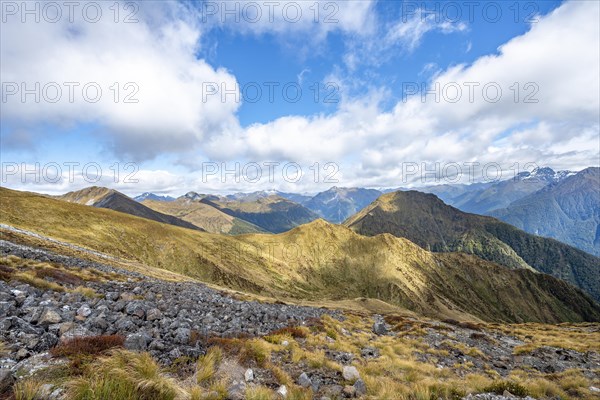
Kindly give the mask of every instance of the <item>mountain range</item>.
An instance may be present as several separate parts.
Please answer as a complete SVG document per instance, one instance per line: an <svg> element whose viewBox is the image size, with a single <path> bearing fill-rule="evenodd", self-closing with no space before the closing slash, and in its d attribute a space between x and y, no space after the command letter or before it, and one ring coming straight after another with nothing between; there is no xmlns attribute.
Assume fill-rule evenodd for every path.
<svg viewBox="0 0 600 400"><path fill-rule="evenodd" d="M540 190L523 197L511 203L505 208L493 210L489 214L528 232L543 236L551 237L600 257L600 168L588 168L576 174L546 186Z"/></svg>
<svg viewBox="0 0 600 400"><path fill-rule="evenodd" d="M600 300L600 258L555 240L533 235L491 217L466 213L446 204L434 195L413 191L399 191L383 195L366 208L343 223L356 232L364 235L371 236L388 233L398 237L405 237L423 248L436 252L460 252L477 255L483 259L514 269L528 269L546 273L567 281L589 292L596 300Z"/></svg>
<svg viewBox="0 0 600 400"><path fill-rule="evenodd" d="M519 173L513 178L505 180L470 184L470 185L458 184L454 185L450 184L420 187L416 190L428 193L433 193L448 204L464 211L479 214L488 214L494 210L507 207L511 203L537 191L548 185L556 183L574 174L570 171L560 171L556 172L550 168L534 168L531 172L526 171Z"/></svg>
<svg viewBox="0 0 600 400"><path fill-rule="evenodd" d="M103 208L91 207L34 194L1 188L0 231L4 240L39 244L39 238L18 233L24 230L106 254L123 263L133 263L176 272L210 283L274 298L320 301L357 301L356 297L377 299L396 307L435 317L514 322L534 321L547 322L600 320L600 306L581 290L557 278L523 268L511 269L470 254L453 252L445 253L428 251L407 239L388 234L381 234L372 237L356 233L353 229L319 219L280 234L251 234L236 236L215 234L175 226Z"/></svg>
<svg viewBox="0 0 600 400"><path fill-rule="evenodd" d="M180 219L174 216L155 211L117 191L101 187L90 187L82 190L70 192L56 198L65 201L90 206L109 209L160 222L192 229L203 229L191 223Z"/></svg>
<svg viewBox="0 0 600 400"><path fill-rule="evenodd" d="M159 212L177 217L209 232L228 234L237 234L265 232L265 230L251 223L244 220L225 213L214 207L201 201L202 197L192 192L178 198L172 201L161 201L145 199L142 203L145 206Z"/></svg>

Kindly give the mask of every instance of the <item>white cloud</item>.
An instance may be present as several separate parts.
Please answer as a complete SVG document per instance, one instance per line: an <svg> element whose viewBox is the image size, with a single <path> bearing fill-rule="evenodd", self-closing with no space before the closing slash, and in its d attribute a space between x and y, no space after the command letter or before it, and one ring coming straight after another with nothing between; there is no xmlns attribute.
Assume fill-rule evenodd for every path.
<svg viewBox="0 0 600 400"><path fill-rule="evenodd" d="M223 102L216 96L206 103L201 101L201 83L210 80L234 83L235 77L193 57L201 30L181 10L173 9L180 22L156 20L131 27L114 26L79 26L77 35L64 24L53 28L2 26L2 75L6 81L24 76L31 79L97 81L107 82L136 80L140 82L140 104L133 107L105 102L99 105L71 104L23 106L15 103L6 108L8 117L36 121L54 120L62 122L98 121L111 131L111 138L126 149L145 149L148 155L167 152L184 152L202 141L204 155L216 160L274 161L289 160L301 163L305 167L315 162L333 161L339 165L344 186L400 186L403 162L501 162L505 168L516 162L523 164L531 161L559 168L579 169L598 162L599 109L600 34L597 19L599 2L565 2L549 15L540 18L528 32L511 40L499 48L498 54L481 57L470 65L458 65L437 73L430 83L441 87L456 83L464 91L461 99L454 103L443 97L438 104L429 97L425 103L418 94L386 111L381 106L386 90L374 90L366 96L343 99L337 111L330 115L286 116L267 123L240 128L235 114L239 104ZM161 186L200 189L204 186L197 177L147 171L148 185L136 186L138 192ZM427 31L461 29L418 25L414 31L391 31L389 40L415 47ZM496 103L484 100L481 89L487 83L497 84L504 91ZM285 185L288 190L302 191L329 186L304 180L300 185ZM537 84L536 103L524 103L527 83ZM242 184L238 190L268 189L281 183ZM6 40L5 27L24 38L17 46ZM468 98L467 82L478 82L473 103ZM516 81L520 86L520 99L515 103L511 89ZM353 30L360 23L349 17L344 29ZM353 84L332 75L342 86ZM247 27L260 33L264 27ZM285 24L276 29L293 29Z"/></svg>
<svg viewBox="0 0 600 400"><path fill-rule="evenodd" d="M599 108L600 35L597 20L599 3L593 2L567 2L532 26L531 30L500 47L499 54L482 57L470 65L459 65L439 73L430 84L442 88L451 82L463 87L463 97L453 104L442 96L438 104L431 95L424 103L418 94L405 102L400 102L390 111L382 111L378 105L379 97L363 101L346 99L333 115L308 117L294 116L280 118L267 124L256 124L228 139L235 143L226 154L218 150L224 146L216 136L208 149L213 157L276 158L326 160L339 161L348 183L364 186L368 180L380 185L390 185L391 175L399 179L402 162L500 162L506 168L516 162L522 165L531 162L563 168L578 169L598 162ZM480 89L487 83L499 84L503 92L498 102L486 101ZM525 84L533 82L539 90L535 96L537 103L525 103ZM473 102L469 101L466 82L479 83ZM520 97L516 103L510 87L519 82ZM525 125L530 127L526 130L520 129ZM370 179L364 178L366 170Z"/></svg>
<svg viewBox="0 0 600 400"><path fill-rule="evenodd" d="M237 121L235 114L239 104L233 101L222 102L219 96L203 97L207 82L223 83L229 88L235 87L235 77L223 69L216 69L194 56L201 33L194 15L177 2L145 2L136 16L138 23L115 23L110 8L114 3L102 3L102 18L96 23L88 22L75 12L75 21L71 23L65 14L58 23L29 21L23 24L18 15L9 18L2 25L1 56L1 68L4 90L8 83L24 84L31 89L39 81L41 97L38 103L31 94L22 101L19 93L8 97L3 106L3 120L14 121L16 126L33 126L38 123L52 123L66 126L84 123L99 124L107 139L118 153L131 155L137 159L150 158L161 152L185 150L196 146L202 138L214 132L235 128ZM102 94L95 103L85 100L82 88L89 83L95 85L87 92L90 98L96 98L96 87L100 87ZM76 82L73 99L69 100L69 87L64 82ZM125 103L127 94L132 94L137 103ZM119 94L115 103L115 82L118 82ZM55 102L57 86L63 95ZM43 88L46 84L49 89L45 97ZM121 10L121 19L126 11ZM133 85L125 86L130 81Z"/></svg>
<svg viewBox="0 0 600 400"><path fill-rule="evenodd" d="M465 31L467 28L466 24L459 22L454 23L444 20L440 20L435 14L429 13L425 14L423 10L419 9L411 18L402 18L390 27L384 39L386 47L401 43L403 49L410 52L417 48L420 44L425 34L432 31L438 31L447 34L455 32Z"/></svg>
<svg viewBox="0 0 600 400"><path fill-rule="evenodd" d="M322 41L330 32L340 32L361 35L366 35L372 33L376 26L376 20L373 8L375 0L347 1L319 0L315 1L298 1L288 0L273 2L259 2L251 0L242 0L233 2L221 1L212 1L202 2L198 5L202 17L202 21L210 27L223 27L238 33L259 35L266 34L288 35L292 33L310 41Z"/></svg>

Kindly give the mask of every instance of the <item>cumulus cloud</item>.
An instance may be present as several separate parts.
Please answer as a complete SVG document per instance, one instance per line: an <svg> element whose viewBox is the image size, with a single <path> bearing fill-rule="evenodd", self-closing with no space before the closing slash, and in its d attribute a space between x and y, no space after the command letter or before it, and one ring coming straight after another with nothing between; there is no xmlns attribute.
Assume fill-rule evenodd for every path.
<svg viewBox="0 0 600 400"><path fill-rule="evenodd" d="M568 2L534 24L528 32L511 40L499 48L498 54L482 57L470 65L458 65L437 74L426 88L438 92L439 101L432 92L423 99L420 93L398 103L389 112L380 109L378 102L347 99L333 115L308 117L294 116L280 118L267 124L256 124L226 139L234 144L226 153L220 152L220 138L216 136L207 148L213 157L279 158L343 160L342 170L348 183L364 186L366 180L385 186L400 178L403 162L459 162L502 163L504 169L517 162L523 165L531 162L563 168L577 169L597 163L600 101L599 64L600 34L596 19L599 4L595 2ZM462 88L462 96L458 99L450 89L455 86ZM469 85L475 89L472 101L469 97ZM495 90L498 86L502 92L498 98ZM365 179L365 170L371 178Z"/></svg>
<svg viewBox="0 0 600 400"><path fill-rule="evenodd" d="M212 133L235 128L237 124L235 114L240 102L222 100L220 96L204 96L211 82L235 88L236 78L224 69L216 69L194 56L201 33L196 17L189 9L176 2L148 2L136 12L134 23L123 23L127 14L125 3L120 4L119 22L115 23L112 3L100 2L102 17L95 23L76 11L71 22L64 9L62 18L54 23L44 18L38 23L30 19L23 23L20 14L8 17L2 28L1 55L1 69L3 80L3 119L17 126L28 126L32 132L39 123L67 126L90 123L97 124L116 153L126 154L136 159L148 159L162 152L187 150L197 145L201 139ZM23 97L24 90L34 90L37 94L28 94Z"/></svg>
<svg viewBox="0 0 600 400"><path fill-rule="evenodd" d="M299 162L305 167L315 162L336 162L339 166L340 184L362 186L398 186L403 183L404 163L500 162L505 169L517 162L523 165L529 162L561 168L579 169L598 162L600 39L598 22L599 2L565 2L533 25L528 32L511 40L499 48L497 54L481 57L471 64L459 65L437 72L427 84L428 91L437 91L439 101L430 93L423 99L419 92L387 109L382 104L387 90L375 90L360 97L345 97L333 114L289 115L267 123L240 127L236 115L239 103L215 95L202 102L202 82L224 82L228 88L235 86L235 77L226 70L215 68L194 56L203 31L198 25L197 9L191 10L172 2L154 2L140 17L140 23L126 26L107 21L99 24L20 25L16 23L3 24L2 40L2 73L4 81L93 81L109 86L116 82L137 81L139 104L116 104L106 95L99 103L20 104L17 100L3 105L3 118L29 122L52 121L62 124L89 122L101 124L118 152L134 151L138 158L145 159L159 153L187 154L190 149L200 149L203 156L215 160L277 161L288 160ZM318 29L323 35L335 28L358 33L361 24L371 20L370 2L343 2L362 9L352 11L337 28L284 23L232 27L254 33ZM401 25L389 30L388 41L415 47L427 32L434 30L445 32L465 30L464 26L437 26L434 21L418 19L411 31ZM203 187L196 178L158 171L146 171L144 179L151 183L136 186L139 192L156 187ZM241 182L238 189L267 189L280 183L262 181L260 185ZM317 188L313 180L304 180L300 185L286 185L288 190L303 191ZM352 57L350 53L345 56L349 63L360 64L361 53ZM171 17L167 18L155 7L166 7ZM7 39L17 35L23 39L16 44ZM461 97L455 97L455 87L461 88ZM31 130L21 142L31 141ZM349 83L337 78L342 86Z"/></svg>

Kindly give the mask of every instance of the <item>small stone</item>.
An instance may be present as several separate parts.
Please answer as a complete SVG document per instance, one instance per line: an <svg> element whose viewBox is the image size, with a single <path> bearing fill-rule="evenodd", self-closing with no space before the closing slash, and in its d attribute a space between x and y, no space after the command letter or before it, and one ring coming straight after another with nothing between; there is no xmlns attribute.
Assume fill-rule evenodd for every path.
<svg viewBox="0 0 600 400"><path fill-rule="evenodd" d="M312 381L309 377L304 371L299 377L297 383L298 381L298 385L305 388L312 386Z"/></svg>
<svg viewBox="0 0 600 400"><path fill-rule="evenodd" d="M82 305L77 311L77 316L85 318L89 316L92 312L91 308L87 305Z"/></svg>
<svg viewBox="0 0 600 400"><path fill-rule="evenodd" d="M375 358L379 357L379 350L373 347L366 347L361 350L361 356L364 358Z"/></svg>
<svg viewBox="0 0 600 400"><path fill-rule="evenodd" d="M245 382L242 382L234 381L230 387L228 388L227 395L227 399L234 400L244 400L245 398L245 394L246 386Z"/></svg>
<svg viewBox="0 0 600 400"><path fill-rule="evenodd" d="M54 387L52 384L44 384L39 387L36 396L37 397L44 399L49 399L53 391Z"/></svg>
<svg viewBox="0 0 600 400"><path fill-rule="evenodd" d="M10 369L6 368L0 368L0 393L5 393L13 384L15 380L14 377L11 372Z"/></svg>
<svg viewBox="0 0 600 400"><path fill-rule="evenodd" d="M285 347L289 346L289 342L286 340L285 340L280 344L283 344L281 345Z"/></svg>
<svg viewBox="0 0 600 400"><path fill-rule="evenodd" d="M250 382L254 380L254 373L252 369L247 369L244 374L244 377L246 382Z"/></svg>
<svg viewBox="0 0 600 400"><path fill-rule="evenodd" d="M342 374L343 378L347 381L355 381L359 379L360 379L360 374L356 367L352 366L345 366L344 365Z"/></svg>
<svg viewBox="0 0 600 400"><path fill-rule="evenodd" d="M39 326L48 326L54 324L60 323L62 320L62 318L59 313L52 309L45 308L37 322Z"/></svg>
<svg viewBox="0 0 600 400"><path fill-rule="evenodd" d="M286 386L285 385L281 385L278 389L276 393L278 393L276 394L282 398L287 398L288 391Z"/></svg>
<svg viewBox="0 0 600 400"><path fill-rule="evenodd" d="M346 398L351 398L356 397L356 389L352 386L345 386L342 392L342 395Z"/></svg>
<svg viewBox="0 0 600 400"><path fill-rule="evenodd" d="M175 332L174 337L174 341L179 344L188 344L190 340L191 334L191 330L187 328L177 328Z"/></svg>
<svg viewBox="0 0 600 400"><path fill-rule="evenodd" d="M129 335L126 339L124 343L124 347L129 350L142 351L147 349L148 343L150 339L147 334L140 333Z"/></svg>
<svg viewBox="0 0 600 400"><path fill-rule="evenodd" d="M30 355L26 348L22 348L18 350L16 354L16 358L18 361L26 358Z"/></svg>
<svg viewBox="0 0 600 400"><path fill-rule="evenodd" d="M162 319L163 315L161 311L160 310L156 308L151 308L153 309L148 310L146 314L146 320L148 321L152 321Z"/></svg>
<svg viewBox="0 0 600 400"><path fill-rule="evenodd" d="M129 315L136 316L141 319L143 319L145 315L145 311L140 301L133 301L129 303L128 303L126 307L125 308L125 312Z"/></svg>
<svg viewBox="0 0 600 400"><path fill-rule="evenodd" d="M590 386L589 389L592 392L596 393L600 393L600 388L594 387L595 386Z"/></svg>
<svg viewBox="0 0 600 400"><path fill-rule="evenodd" d="M362 379L358 379L354 384L353 386L356 392L356 395L361 396L366 395L367 391L366 385L364 381Z"/></svg>
<svg viewBox="0 0 600 400"><path fill-rule="evenodd" d="M388 333L387 328L384 322L375 322L375 324L373 326L373 332L378 335L385 335Z"/></svg>
<svg viewBox="0 0 600 400"><path fill-rule="evenodd" d="M165 349L165 345L163 341L159 340L155 340L150 343L149 348L151 350L156 350L161 351Z"/></svg>

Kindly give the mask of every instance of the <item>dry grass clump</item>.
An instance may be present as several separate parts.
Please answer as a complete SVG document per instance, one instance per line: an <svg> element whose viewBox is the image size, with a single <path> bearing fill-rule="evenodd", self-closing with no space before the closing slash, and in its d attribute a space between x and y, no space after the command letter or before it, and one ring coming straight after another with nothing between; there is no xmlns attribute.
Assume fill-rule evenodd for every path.
<svg viewBox="0 0 600 400"><path fill-rule="evenodd" d="M238 338L209 338L208 345L217 346L221 348L223 352L236 357L241 364L246 365L250 365L253 363L263 368L270 360L272 351L280 347L259 338L250 339Z"/></svg>
<svg viewBox="0 0 600 400"><path fill-rule="evenodd" d="M276 335L289 336L296 339L299 338L306 338L310 333L310 329L309 329L305 327L287 327L271 332L270 336L271 335Z"/></svg>
<svg viewBox="0 0 600 400"><path fill-rule="evenodd" d="M101 335L99 336L75 337L62 342L50 350L50 353L55 357L69 357L91 355L98 355L114 348L123 346L125 339L122 335Z"/></svg>
<svg viewBox="0 0 600 400"><path fill-rule="evenodd" d="M17 382L13 387L13 395L15 400L39 400L41 393L41 389L42 383L34 379L25 379Z"/></svg>
<svg viewBox="0 0 600 400"><path fill-rule="evenodd" d="M84 374L67 382L68 391L67 395L69 399L78 400L102 400L106 399L137 400L141 399L150 400L174 400L185 393L174 379L164 375L157 364L148 353L135 353L122 350L115 350L107 357L101 358L89 365Z"/></svg>
<svg viewBox="0 0 600 400"><path fill-rule="evenodd" d="M223 357L223 353L221 348L215 346L210 348L206 354L198 359L197 365L196 382L199 384L204 384L212 381L215 376L218 366L221 362Z"/></svg>

